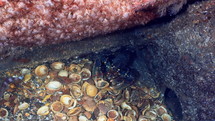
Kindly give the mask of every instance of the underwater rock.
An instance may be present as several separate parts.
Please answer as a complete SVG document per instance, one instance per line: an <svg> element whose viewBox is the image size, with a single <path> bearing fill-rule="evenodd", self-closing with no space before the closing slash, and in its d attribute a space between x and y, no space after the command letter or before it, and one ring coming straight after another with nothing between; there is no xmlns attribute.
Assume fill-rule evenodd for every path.
<svg viewBox="0 0 215 121"><path fill-rule="evenodd" d="M48 0L14 1L4 0L0 0L0 47L12 44L15 45L27 45L29 46L34 45L53 44L68 41L74 41L82 39L88 37L109 33L116 30L123 29L137 25L141 24L145 24L154 19L163 16L167 14L176 14L186 2L187 0L120 0L52 0Z"/></svg>
<svg viewBox="0 0 215 121"><path fill-rule="evenodd" d="M202 120L207 121L215 121L215 96L214 98L215 91L214 84L215 78L215 10L215 0L209 0L207 1L199 1L194 3L188 7L186 11L181 14L173 19L163 24L148 26L145 30L141 29L136 32L143 36L146 41L142 48L143 48L139 56L143 58L142 60L148 70L148 75L160 86L164 85L168 88L175 92L176 96L172 94L166 95L166 102L172 112L177 112L182 109L182 113L183 117L180 117L179 112L176 116L179 121L182 118L182 121L198 121ZM178 102L177 97L181 105L181 109L175 107L180 107ZM171 108L171 105L174 105L174 108ZM148 80L146 76L144 80ZM146 37L150 35L150 38ZM140 67L140 64L137 66Z"/></svg>

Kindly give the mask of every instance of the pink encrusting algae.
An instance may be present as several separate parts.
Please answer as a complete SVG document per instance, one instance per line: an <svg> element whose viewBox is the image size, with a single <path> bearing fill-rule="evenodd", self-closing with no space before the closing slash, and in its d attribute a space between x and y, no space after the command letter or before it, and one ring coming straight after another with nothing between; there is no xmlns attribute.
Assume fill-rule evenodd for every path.
<svg viewBox="0 0 215 121"><path fill-rule="evenodd" d="M74 41L82 39L88 37L109 33L116 30L123 29L137 25L141 24L145 24L151 20L156 18L167 14L167 12L176 13L186 2L186 0L0 0L0 45L6 45L10 44L15 45L36 45L51 44L58 43L66 41Z"/></svg>

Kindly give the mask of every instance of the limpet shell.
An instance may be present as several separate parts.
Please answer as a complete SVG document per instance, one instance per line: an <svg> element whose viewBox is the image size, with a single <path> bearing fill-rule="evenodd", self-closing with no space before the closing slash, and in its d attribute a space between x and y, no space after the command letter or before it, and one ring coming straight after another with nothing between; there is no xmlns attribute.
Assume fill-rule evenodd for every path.
<svg viewBox="0 0 215 121"><path fill-rule="evenodd" d="M62 70L58 72L58 76L61 77L68 77L69 74L68 71L64 70Z"/></svg>
<svg viewBox="0 0 215 121"><path fill-rule="evenodd" d="M61 102L66 106L70 106L74 103L74 99L69 95L62 95L60 98L60 102Z"/></svg>
<svg viewBox="0 0 215 121"><path fill-rule="evenodd" d="M88 121L88 118L85 116L84 115L80 115L78 118L79 121Z"/></svg>
<svg viewBox="0 0 215 121"><path fill-rule="evenodd" d="M108 90L100 90L96 95L94 98L94 101L97 102L98 102L106 95L107 91Z"/></svg>
<svg viewBox="0 0 215 121"><path fill-rule="evenodd" d="M122 93L122 90L116 90L110 89L112 90L108 90L108 91L110 94L116 96L121 95L123 95L119 93Z"/></svg>
<svg viewBox="0 0 215 121"><path fill-rule="evenodd" d="M28 74L32 71L28 70L30 69L24 68L21 70L21 74L24 75Z"/></svg>
<svg viewBox="0 0 215 121"><path fill-rule="evenodd" d="M71 84L70 86L69 84L70 91L71 89L70 94L76 98L77 99L79 99L83 94L82 89L81 91L81 86L77 84Z"/></svg>
<svg viewBox="0 0 215 121"><path fill-rule="evenodd" d="M22 121L23 119L23 114L22 113L18 113L17 116L16 121Z"/></svg>
<svg viewBox="0 0 215 121"><path fill-rule="evenodd" d="M113 99L111 98L106 98L104 101L105 103L111 106L113 106Z"/></svg>
<svg viewBox="0 0 215 121"><path fill-rule="evenodd" d="M119 113L115 110L109 110L107 113L108 118L115 119L117 119L119 115Z"/></svg>
<svg viewBox="0 0 215 121"><path fill-rule="evenodd" d="M44 116L49 114L49 107L47 106L43 106L39 108L37 112L37 116L38 115Z"/></svg>
<svg viewBox="0 0 215 121"><path fill-rule="evenodd" d="M124 95L117 95L117 96L114 100L114 104L117 105L121 105L125 100L123 96Z"/></svg>
<svg viewBox="0 0 215 121"><path fill-rule="evenodd" d="M95 95L98 93L98 89L93 85L90 85L90 83L86 88L86 94L91 97L97 96Z"/></svg>
<svg viewBox="0 0 215 121"><path fill-rule="evenodd" d="M51 68L54 70L60 70L64 69L65 64L61 62L55 62L51 64Z"/></svg>
<svg viewBox="0 0 215 121"><path fill-rule="evenodd" d="M134 110L127 110L125 113L125 115L131 115L135 117L139 117L137 115L139 114Z"/></svg>
<svg viewBox="0 0 215 121"><path fill-rule="evenodd" d="M86 94L86 88L89 84L90 85L86 80L83 84L81 89L84 94Z"/></svg>
<svg viewBox="0 0 215 121"><path fill-rule="evenodd" d="M150 88L149 91L150 96L154 98L158 98L160 96L160 92L159 92L155 89L154 88Z"/></svg>
<svg viewBox="0 0 215 121"><path fill-rule="evenodd" d="M138 119L138 121L149 121L145 116L141 115L140 115Z"/></svg>
<svg viewBox="0 0 215 121"><path fill-rule="evenodd" d="M101 80L96 83L96 87L99 89L107 88L109 85L110 84L106 81L104 81L103 79Z"/></svg>
<svg viewBox="0 0 215 121"><path fill-rule="evenodd" d="M99 102L102 98L103 97L103 93L100 91L99 91L94 98L95 103L96 102Z"/></svg>
<svg viewBox="0 0 215 121"><path fill-rule="evenodd" d="M158 115L160 116L164 114L165 113L167 113L166 107L165 109L163 106L159 106L159 108L158 106L156 110Z"/></svg>
<svg viewBox="0 0 215 121"><path fill-rule="evenodd" d="M81 71L82 80L88 80L91 76L91 71L89 69L85 68L84 67Z"/></svg>
<svg viewBox="0 0 215 121"><path fill-rule="evenodd" d="M126 88L124 92L125 100L129 102L130 98L130 91Z"/></svg>
<svg viewBox="0 0 215 121"><path fill-rule="evenodd" d="M9 100L12 95L12 94L5 92L3 96L3 99L9 101Z"/></svg>
<svg viewBox="0 0 215 121"><path fill-rule="evenodd" d="M146 117L152 120L155 120L157 117L157 113L154 111L147 111L145 114Z"/></svg>
<svg viewBox="0 0 215 121"><path fill-rule="evenodd" d="M8 115L9 114L7 109L3 108L0 108L0 118L6 118Z"/></svg>
<svg viewBox="0 0 215 121"><path fill-rule="evenodd" d="M108 82L101 78L98 78L94 79L94 81L96 85L96 86L98 89L102 89L105 88L109 86L109 83Z"/></svg>
<svg viewBox="0 0 215 121"><path fill-rule="evenodd" d="M170 115L166 113L161 116L161 117L163 121L171 121L172 119Z"/></svg>
<svg viewBox="0 0 215 121"><path fill-rule="evenodd" d="M61 112L63 109L64 108L63 103L60 102L60 101L56 101L52 103L50 107L52 111L56 113L57 112Z"/></svg>
<svg viewBox="0 0 215 121"><path fill-rule="evenodd" d="M21 104L18 106L19 111L20 110L24 110L28 108L29 106L29 104L25 102Z"/></svg>
<svg viewBox="0 0 215 121"><path fill-rule="evenodd" d="M75 116L81 113L82 110L81 107L76 107L74 108L69 110L67 113L68 116Z"/></svg>
<svg viewBox="0 0 215 121"><path fill-rule="evenodd" d="M132 110L131 106L129 105L125 102L124 101L121 105L122 109Z"/></svg>
<svg viewBox="0 0 215 121"><path fill-rule="evenodd" d="M35 93L39 96L37 97L44 98L46 95L46 91L44 90L39 90Z"/></svg>
<svg viewBox="0 0 215 121"><path fill-rule="evenodd" d="M73 73L69 75L69 79L71 79L71 82L74 83L79 83L80 82L82 78L80 74Z"/></svg>
<svg viewBox="0 0 215 121"><path fill-rule="evenodd" d="M142 115L145 115L146 111L148 111L150 108L151 107L149 103L144 109L142 112Z"/></svg>
<svg viewBox="0 0 215 121"><path fill-rule="evenodd" d="M45 86L47 90L49 93L53 93L60 90L61 88L62 90L63 85L58 81L51 81L47 84L45 85L47 86Z"/></svg>
<svg viewBox="0 0 215 121"><path fill-rule="evenodd" d="M123 116L122 120L125 121L132 121L131 117L125 116Z"/></svg>
<svg viewBox="0 0 215 121"><path fill-rule="evenodd" d="M97 121L106 121L107 119L108 118L104 115L102 115L98 117Z"/></svg>
<svg viewBox="0 0 215 121"><path fill-rule="evenodd" d="M35 74L40 77L44 76L48 74L48 68L44 65L39 65L41 66L37 66L35 70Z"/></svg>
<svg viewBox="0 0 215 121"><path fill-rule="evenodd" d="M55 114L54 117L55 121L65 121L69 118L68 117L66 114L62 113L59 113L59 112Z"/></svg>
<svg viewBox="0 0 215 121"><path fill-rule="evenodd" d="M81 67L80 66L75 64L71 64L68 69L70 72L75 73L80 73L81 71Z"/></svg>

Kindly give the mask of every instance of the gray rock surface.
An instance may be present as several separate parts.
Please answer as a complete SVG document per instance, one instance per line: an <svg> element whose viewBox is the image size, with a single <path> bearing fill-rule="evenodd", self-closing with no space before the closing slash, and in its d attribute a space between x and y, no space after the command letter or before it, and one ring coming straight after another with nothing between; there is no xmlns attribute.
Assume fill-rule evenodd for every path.
<svg viewBox="0 0 215 121"><path fill-rule="evenodd" d="M147 38L147 39L143 45L142 54L141 52L143 58L149 74L151 78L161 85L165 85L174 91L178 97L182 107L183 119L185 121L208 121L215 120L215 75L215 7L215 2L212 0L211 1L197 2L188 7L186 11L176 17L169 22L165 23L159 27L155 26L149 26L144 29L137 30L136 32L142 35ZM151 39L148 39L147 36L150 36Z"/></svg>

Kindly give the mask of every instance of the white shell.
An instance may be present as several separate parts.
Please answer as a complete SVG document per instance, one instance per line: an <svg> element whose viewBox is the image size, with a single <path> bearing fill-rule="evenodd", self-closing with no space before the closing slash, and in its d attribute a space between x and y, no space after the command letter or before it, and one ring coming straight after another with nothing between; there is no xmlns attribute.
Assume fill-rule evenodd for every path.
<svg viewBox="0 0 215 121"><path fill-rule="evenodd" d="M60 99L60 103L61 101L64 105L69 106L71 105L73 98L69 95L62 95Z"/></svg>
<svg viewBox="0 0 215 121"><path fill-rule="evenodd" d="M107 116L112 119L117 119L117 118L119 115L119 113L115 110L110 110L107 112Z"/></svg>
<svg viewBox="0 0 215 121"><path fill-rule="evenodd" d="M98 117L97 121L106 121L107 119L108 118L104 115Z"/></svg>
<svg viewBox="0 0 215 121"><path fill-rule="evenodd" d="M46 86L47 89L51 91L57 91L62 88L62 84L58 81L50 81Z"/></svg>
<svg viewBox="0 0 215 121"><path fill-rule="evenodd" d="M154 111L147 111L145 114L146 117L152 120L156 120L157 116L157 113Z"/></svg>
<svg viewBox="0 0 215 121"><path fill-rule="evenodd" d="M25 102L21 104L18 106L19 111L20 110L24 110L28 108L29 106L29 104Z"/></svg>
<svg viewBox="0 0 215 121"><path fill-rule="evenodd" d="M81 121L88 121L87 117L82 115L80 116L79 116L78 120Z"/></svg>
<svg viewBox="0 0 215 121"><path fill-rule="evenodd" d="M48 73L48 68L44 65L39 65L41 66L37 66L35 70L35 74L40 77L43 76L47 75Z"/></svg>
<svg viewBox="0 0 215 121"><path fill-rule="evenodd" d="M141 115L140 115L138 119L138 121L149 121L145 116Z"/></svg>
<svg viewBox="0 0 215 121"><path fill-rule="evenodd" d="M55 117L55 121L59 120L62 121L66 121L68 118L66 114L57 112L54 116Z"/></svg>
<svg viewBox="0 0 215 121"><path fill-rule="evenodd" d="M79 99L83 96L83 93L81 89L81 86L77 84L71 84L70 86L69 84L70 92L70 93L74 98Z"/></svg>
<svg viewBox="0 0 215 121"><path fill-rule="evenodd" d="M96 87L99 89L107 88L109 85L110 84L106 81L102 79L96 82Z"/></svg>
<svg viewBox="0 0 215 121"><path fill-rule="evenodd" d="M88 80L91 76L91 71L89 70L90 69L84 68L81 70L82 80Z"/></svg>
<svg viewBox="0 0 215 121"><path fill-rule="evenodd" d="M159 108L158 106L156 110L159 116L164 115L162 114L167 113L166 107L165 109L163 106L159 106Z"/></svg>
<svg viewBox="0 0 215 121"><path fill-rule="evenodd" d="M161 116L161 117L163 121L172 121L172 119L170 115L166 113Z"/></svg>
<svg viewBox="0 0 215 121"><path fill-rule="evenodd" d="M75 116L81 113L82 109L81 107L76 107L74 108L69 110L67 113L68 116Z"/></svg>
<svg viewBox="0 0 215 121"><path fill-rule="evenodd" d="M21 71L22 76L23 75L28 74L31 72L29 69L25 68L24 67Z"/></svg>
<svg viewBox="0 0 215 121"><path fill-rule="evenodd" d="M122 109L132 110L131 105L130 107L127 103L126 105L126 102L123 102L121 105Z"/></svg>
<svg viewBox="0 0 215 121"><path fill-rule="evenodd" d="M65 64L61 62L55 62L51 64L52 69L56 70L60 70L63 69Z"/></svg>
<svg viewBox="0 0 215 121"><path fill-rule="evenodd" d="M61 70L58 74L58 76L63 77L68 77L69 74L68 71L64 70Z"/></svg>
<svg viewBox="0 0 215 121"><path fill-rule="evenodd" d="M49 114L49 107L47 106L43 106L39 108L37 112L37 116L38 115L44 116Z"/></svg>

